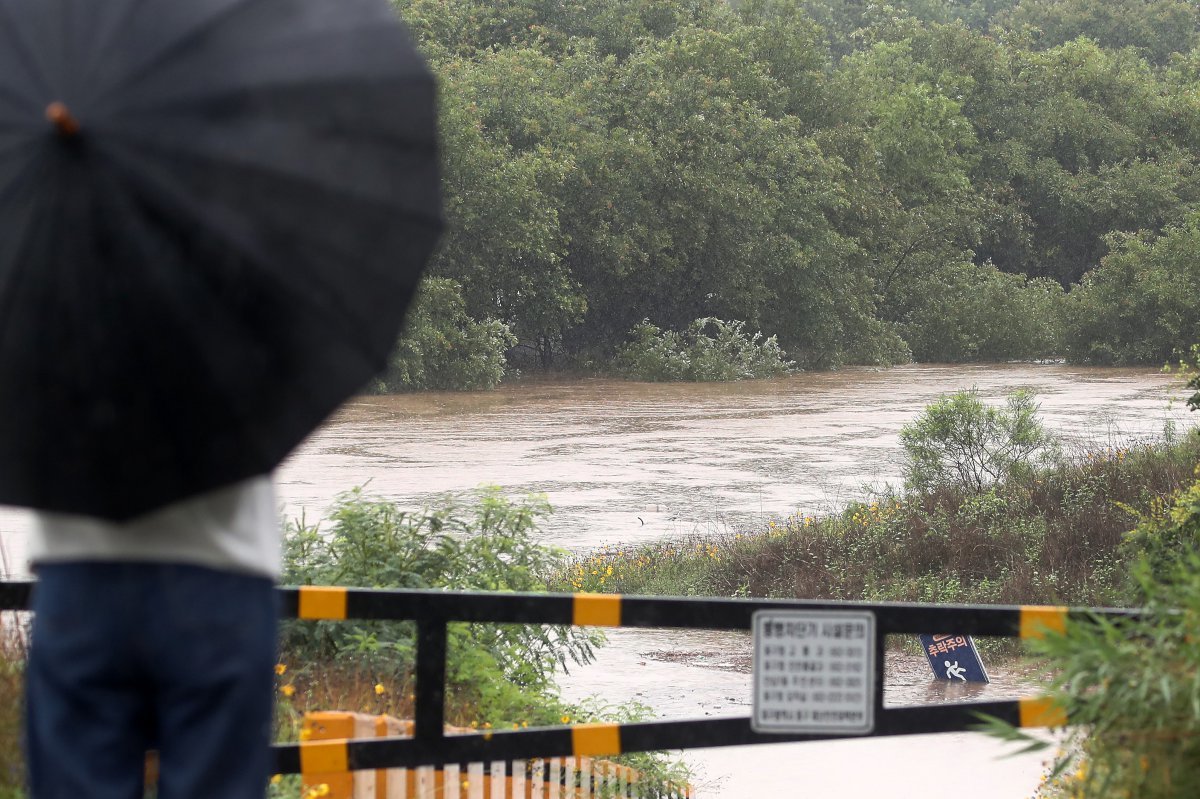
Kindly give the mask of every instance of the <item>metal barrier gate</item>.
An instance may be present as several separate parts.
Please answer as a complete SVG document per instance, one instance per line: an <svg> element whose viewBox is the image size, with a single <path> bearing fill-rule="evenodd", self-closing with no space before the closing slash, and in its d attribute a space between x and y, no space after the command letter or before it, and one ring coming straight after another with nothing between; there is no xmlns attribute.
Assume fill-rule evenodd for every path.
<svg viewBox="0 0 1200 799"><path fill-rule="evenodd" d="M284 617L312 620L415 620L417 625L414 737L302 742L275 746L276 773L316 774L351 770L446 765L476 762L604 756L631 752L964 731L979 724L979 712L1025 727L1063 726L1069 722L1064 713L1043 698L884 708L883 683L884 640L887 634L917 634L935 631L1029 639L1064 629L1067 619L1137 616L1137 611L1046 606L984 606L833 602L788 600L664 598L595 594L532 594L308 587L279 588ZM869 611L875 615L874 729L866 735L800 734L766 734L753 731L750 717L612 724L601 723L447 735L443 727L448 622L735 630L750 630L754 612L762 610ZM26 609L33 582L0 582L0 610Z"/></svg>

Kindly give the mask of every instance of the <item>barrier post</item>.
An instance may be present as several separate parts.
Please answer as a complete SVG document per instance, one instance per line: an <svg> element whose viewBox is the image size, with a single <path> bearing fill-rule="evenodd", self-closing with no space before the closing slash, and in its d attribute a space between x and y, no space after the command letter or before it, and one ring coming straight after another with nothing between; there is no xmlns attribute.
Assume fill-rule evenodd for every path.
<svg viewBox="0 0 1200 799"><path fill-rule="evenodd" d="M409 789L411 769L380 769L375 771L375 788L374 799L412 799L415 789L415 783ZM375 717L374 732L376 737L413 736L413 722L385 715Z"/></svg>
<svg viewBox="0 0 1200 799"><path fill-rule="evenodd" d="M313 741L364 738L374 737L376 733L376 717L364 714L339 711L324 711L305 713L302 729L306 738ZM327 773L309 773L303 775L303 791L324 784L329 786L328 799L377 799L376 788L376 772L370 771L351 772L344 771Z"/></svg>

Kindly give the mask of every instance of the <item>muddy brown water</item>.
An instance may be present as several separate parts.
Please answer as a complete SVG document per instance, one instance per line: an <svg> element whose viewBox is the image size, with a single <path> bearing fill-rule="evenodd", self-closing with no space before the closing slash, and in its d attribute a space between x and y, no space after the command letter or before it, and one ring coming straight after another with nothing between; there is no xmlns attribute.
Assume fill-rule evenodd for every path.
<svg viewBox="0 0 1200 799"><path fill-rule="evenodd" d="M364 483L369 493L413 508L487 484L499 485L507 494L545 493L556 510L541 532L545 540L579 553L607 545L751 529L795 511L820 514L900 477L897 431L940 395L975 385L986 399L998 402L1015 387L1038 391L1045 423L1079 447L1128 445L1192 423L1179 403L1169 406L1176 381L1150 370L1091 369L1058 365L910 366L883 370L857 369L730 384L645 384L606 380L529 381L492 391L362 398L351 402L293 454L276 475L285 514L319 519L339 493ZM685 755L695 769L701 796L925 797L949 789L982 798L1030 796L1041 772L1041 755L1001 758L1006 748L975 733L700 750ZM616 630L594 664L561 678L563 697L573 700L596 694L607 701L638 700L659 717L678 718L749 714L748 638L736 634L696 631ZM888 654L885 700L900 704L1025 696L1039 676L993 668L991 686L962 688L932 682L920 657ZM9 573L24 574L25 516L10 510L0 513L0 535Z"/></svg>

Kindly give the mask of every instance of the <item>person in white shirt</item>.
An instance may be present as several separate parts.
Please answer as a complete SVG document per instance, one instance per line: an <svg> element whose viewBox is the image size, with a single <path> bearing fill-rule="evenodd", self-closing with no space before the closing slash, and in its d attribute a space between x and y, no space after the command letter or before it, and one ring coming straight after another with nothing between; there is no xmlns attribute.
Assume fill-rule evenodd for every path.
<svg viewBox="0 0 1200 799"><path fill-rule="evenodd" d="M34 615L27 679L26 746L32 799L142 799L146 751L159 751L158 799L262 799L271 769L270 735L278 608L275 583L280 571L280 524L272 478L263 476L180 502L125 523L64 514L36 512L30 543L30 559L37 578L31 605Z"/></svg>

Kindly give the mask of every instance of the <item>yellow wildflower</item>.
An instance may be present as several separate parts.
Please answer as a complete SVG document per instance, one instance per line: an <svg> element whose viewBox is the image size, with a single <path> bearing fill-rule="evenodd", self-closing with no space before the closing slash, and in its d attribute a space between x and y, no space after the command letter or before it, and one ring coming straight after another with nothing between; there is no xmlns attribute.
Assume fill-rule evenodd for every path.
<svg viewBox="0 0 1200 799"><path fill-rule="evenodd" d="M287 665L283 663L277 663L274 668L277 675L283 675L287 670Z"/></svg>
<svg viewBox="0 0 1200 799"><path fill-rule="evenodd" d="M286 697L290 698L295 692L295 686L289 683L284 685L279 688L280 692Z"/></svg>
<svg viewBox="0 0 1200 799"><path fill-rule="evenodd" d="M378 683L374 686L374 690L377 695L382 695L387 692L385 687L382 683Z"/></svg>

